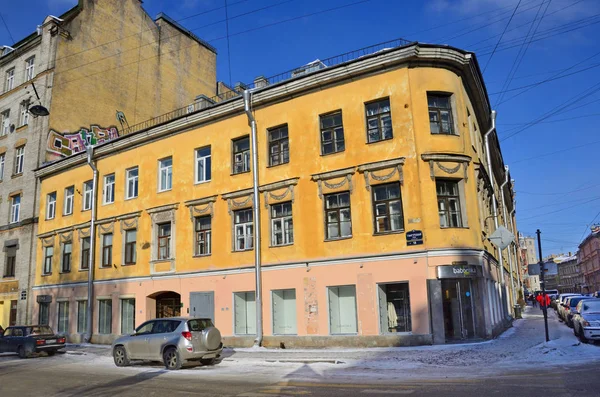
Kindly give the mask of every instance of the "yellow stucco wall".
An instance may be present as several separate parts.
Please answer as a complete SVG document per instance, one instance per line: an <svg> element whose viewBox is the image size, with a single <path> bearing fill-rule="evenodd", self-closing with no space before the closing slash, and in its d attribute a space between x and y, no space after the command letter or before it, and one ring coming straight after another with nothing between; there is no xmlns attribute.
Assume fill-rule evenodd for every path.
<svg viewBox="0 0 600 397"><path fill-rule="evenodd" d="M466 111L468 107L476 124L475 114L459 77L450 70L424 67L411 69L404 67L313 92L255 110L258 132L260 185L298 177L299 181L294 190L293 216L294 222L294 245L270 248L270 216L261 195L263 264L271 264L340 257L442 248L491 248L483 243L474 164L480 162L471 142ZM246 115L235 116L132 149L118 152L98 160L100 193L104 174L116 173L115 204L102 205L99 192L98 220L139 211L137 265L121 267L122 236L117 221L114 226L113 262L117 265L106 269L98 269L99 253L96 258L96 279L107 279L150 275L150 249L157 249L151 240L151 219L145 209L170 204L180 204L176 214L176 271L181 272L249 266L253 264L253 251L232 252L232 217L228 213L227 202L219 195L252 187L251 173L231 175L231 140L249 133ZM372 201L362 173L352 175L353 190L351 197L353 238L335 241L324 241L323 201L319 198L317 183L310 180L313 174L399 157L406 157L403 169L404 181L401 187L405 230L423 230L425 245L407 246L404 232L374 236ZM435 184L430 175L429 164L420 158L426 152L464 154L472 157L464 185L467 228L440 229ZM43 234L89 221L91 212L82 210L82 196L76 193L73 216L61 216L64 188L72 184L81 192L83 182L92 178L92 171L86 164L42 179L39 233ZM212 228L212 256L193 258L193 225L185 201L219 194L215 204ZM455 123L459 128L459 136L432 135L429 128L427 98L427 90L453 93ZM365 102L390 97L394 138L390 140L366 144ZM346 148L345 152L324 156L320 155L319 114L342 109ZM41 240L38 245L37 285L87 280L87 272L76 271L79 265L79 242L75 239L73 250L73 272L58 275L59 256L58 237L55 238L54 274L42 277L43 254ZM267 129L286 123L289 130L290 164L267 167ZM207 145L212 147L212 181L194 185L194 149ZM157 194L157 177L158 159L173 156L173 190ZM125 170L133 166L139 166L139 198L124 201ZM45 220L45 196L57 190L57 217L52 220ZM462 168L457 174L448 175L436 168L436 177L463 178ZM328 191L344 191L347 186Z"/></svg>

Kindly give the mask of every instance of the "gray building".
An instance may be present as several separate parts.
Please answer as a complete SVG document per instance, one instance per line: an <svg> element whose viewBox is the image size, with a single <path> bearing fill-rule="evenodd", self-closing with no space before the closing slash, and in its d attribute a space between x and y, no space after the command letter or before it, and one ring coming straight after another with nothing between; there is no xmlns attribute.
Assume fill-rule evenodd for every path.
<svg viewBox="0 0 600 397"><path fill-rule="evenodd" d="M556 258L559 260L558 265L558 288L561 293L581 293L585 282L584 273L582 272L576 255L560 258Z"/></svg>

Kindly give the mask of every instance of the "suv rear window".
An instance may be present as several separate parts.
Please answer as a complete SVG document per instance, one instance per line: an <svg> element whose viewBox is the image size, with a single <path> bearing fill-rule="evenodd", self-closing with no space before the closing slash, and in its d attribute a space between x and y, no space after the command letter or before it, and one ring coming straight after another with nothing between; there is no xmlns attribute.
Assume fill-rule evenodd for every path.
<svg viewBox="0 0 600 397"><path fill-rule="evenodd" d="M213 322L209 319L192 319L187 322L189 330L192 332L198 332L203 330L207 328L214 327Z"/></svg>
<svg viewBox="0 0 600 397"><path fill-rule="evenodd" d="M27 335L53 335L54 333L52 329L48 326L35 326L31 327L28 327L26 331Z"/></svg>

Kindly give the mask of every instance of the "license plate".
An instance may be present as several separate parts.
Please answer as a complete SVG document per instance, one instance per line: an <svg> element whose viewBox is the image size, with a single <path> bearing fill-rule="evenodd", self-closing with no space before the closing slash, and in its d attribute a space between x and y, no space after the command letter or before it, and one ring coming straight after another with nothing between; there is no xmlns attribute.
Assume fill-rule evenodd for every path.
<svg viewBox="0 0 600 397"><path fill-rule="evenodd" d="M204 355L203 358L203 359L214 358L216 357L216 354L206 354L208 355Z"/></svg>
<svg viewBox="0 0 600 397"><path fill-rule="evenodd" d="M55 339L48 339L47 341L46 339L46 344L53 344L57 342L57 340Z"/></svg>

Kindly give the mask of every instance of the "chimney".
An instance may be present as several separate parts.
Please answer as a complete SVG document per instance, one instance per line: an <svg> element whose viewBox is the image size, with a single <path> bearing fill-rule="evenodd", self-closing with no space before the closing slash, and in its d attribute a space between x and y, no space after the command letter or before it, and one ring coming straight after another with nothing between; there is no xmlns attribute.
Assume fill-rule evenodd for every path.
<svg viewBox="0 0 600 397"><path fill-rule="evenodd" d="M261 88L265 87L270 84L269 83L267 79L263 76L259 76L255 78L254 81L255 88Z"/></svg>

